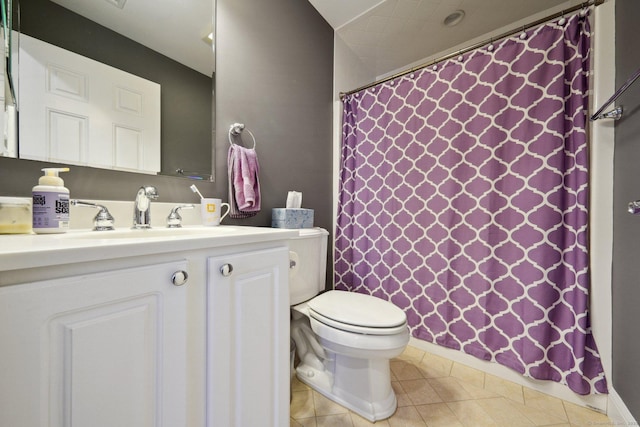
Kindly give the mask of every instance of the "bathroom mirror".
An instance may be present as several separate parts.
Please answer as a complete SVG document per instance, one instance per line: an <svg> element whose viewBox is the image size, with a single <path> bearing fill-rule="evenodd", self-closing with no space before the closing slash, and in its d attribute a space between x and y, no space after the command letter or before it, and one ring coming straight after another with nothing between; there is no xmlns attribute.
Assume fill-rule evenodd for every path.
<svg viewBox="0 0 640 427"><path fill-rule="evenodd" d="M210 180L214 176L213 139L215 134L214 87L215 63L213 41L215 14L215 0L24 0L17 7L14 0L14 9L19 8L19 13L14 11L14 21L18 21L21 33L156 83L160 85L161 99L160 105L161 174ZM19 88L17 98L19 112L21 99ZM31 120L19 114L19 121Z"/></svg>

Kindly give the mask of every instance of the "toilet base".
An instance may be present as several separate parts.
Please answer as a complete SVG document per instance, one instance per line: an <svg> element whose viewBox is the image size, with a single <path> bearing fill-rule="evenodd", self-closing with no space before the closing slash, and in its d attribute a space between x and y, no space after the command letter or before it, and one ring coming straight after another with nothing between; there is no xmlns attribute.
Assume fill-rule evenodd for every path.
<svg viewBox="0 0 640 427"><path fill-rule="evenodd" d="M321 370L311 364L301 362L296 369L298 379L331 400L347 408L372 422L389 418L396 411L397 403L395 394L391 386L389 359L361 359L333 353L327 353L328 358L324 361L325 369Z"/></svg>

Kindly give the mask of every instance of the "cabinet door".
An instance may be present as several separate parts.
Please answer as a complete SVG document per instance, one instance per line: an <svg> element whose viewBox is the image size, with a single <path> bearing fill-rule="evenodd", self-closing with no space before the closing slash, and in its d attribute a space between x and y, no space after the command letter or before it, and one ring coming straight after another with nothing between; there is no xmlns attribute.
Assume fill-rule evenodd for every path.
<svg viewBox="0 0 640 427"><path fill-rule="evenodd" d="M68 427L73 426L112 427L185 426L186 299L184 286L174 286L171 279L174 272L187 269L185 261L169 263L37 282L0 288L0 425L16 427Z"/></svg>
<svg viewBox="0 0 640 427"><path fill-rule="evenodd" d="M289 326L288 247L283 247L208 259L207 328L207 426L212 427L279 427L289 425Z"/></svg>

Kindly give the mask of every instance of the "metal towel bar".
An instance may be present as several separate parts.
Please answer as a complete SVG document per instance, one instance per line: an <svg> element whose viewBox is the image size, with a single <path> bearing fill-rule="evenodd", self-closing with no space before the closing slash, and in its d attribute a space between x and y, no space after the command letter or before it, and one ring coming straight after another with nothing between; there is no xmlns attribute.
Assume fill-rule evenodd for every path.
<svg viewBox="0 0 640 427"><path fill-rule="evenodd" d="M623 112L622 107L618 107L608 112L604 113L603 112L607 107L617 100L635 81L640 75L640 69L639 69L604 103L604 105L591 116L590 120L593 121L597 120L601 118L612 118L616 120L622 117Z"/></svg>

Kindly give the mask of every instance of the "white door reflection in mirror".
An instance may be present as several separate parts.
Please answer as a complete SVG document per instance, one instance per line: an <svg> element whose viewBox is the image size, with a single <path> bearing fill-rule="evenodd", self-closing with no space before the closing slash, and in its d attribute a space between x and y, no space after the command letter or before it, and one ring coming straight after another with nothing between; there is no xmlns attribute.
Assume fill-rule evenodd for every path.
<svg viewBox="0 0 640 427"><path fill-rule="evenodd" d="M21 117L31 117L31 121L20 120L20 158L81 165L102 168L156 174L160 171L160 85L25 35L20 35L20 67L19 88Z"/></svg>

